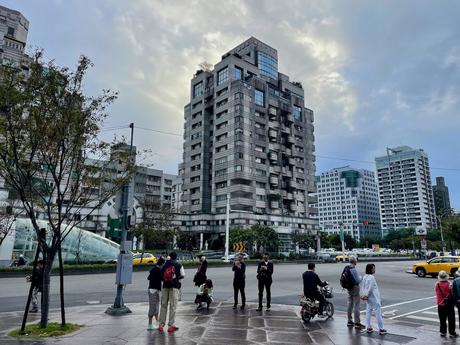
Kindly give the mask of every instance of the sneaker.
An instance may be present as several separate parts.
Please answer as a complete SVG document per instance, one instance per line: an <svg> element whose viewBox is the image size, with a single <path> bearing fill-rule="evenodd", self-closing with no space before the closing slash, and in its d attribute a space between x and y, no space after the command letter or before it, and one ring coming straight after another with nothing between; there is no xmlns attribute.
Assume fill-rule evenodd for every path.
<svg viewBox="0 0 460 345"><path fill-rule="evenodd" d="M232 307L233 310L237 309L237 304L234 304L233 309Z"/></svg>
<svg viewBox="0 0 460 345"><path fill-rule="evenodd" d="M378 335L383 335L387 334L387 330L383 329L380 329L378 333L380 334Z"/></svg>
<svg viewBox="0 0 460 345"><path fill-rule="evenodd" d="M262 307L259 307L255 310L258 311L262 311Z"/></svg>
<svg viewBox="0 0 460 345"><path fill-rule="evenodd" d="M38 309L32 309L28 312L33 313L37 313L38 311Z"/></svg>
<svg viewBox="0 0 460 345"><path fill-rule="evenodd" d="M269 306L267 306L266 311L270 311L271 307Z"/></svg>
<svg viewBox="0 0 460 345"><path fill-rule="evenodd" d="M240 309L243 310L245 309L245 305L243 305L245 304L241 305Z"/></svg>
<svg viewBox="0 0 460 345"><path fill-rule="evenodd" d="M361 329L359 330L366 328L366 326L364 326L364 325L360 323L357 323L353 326L357 329Z"/></svg>
<svg viewBox="0 0 460 345"><path fill-rule="evenodd" d="M353 321L348 321L347 323L347 327L353 327L355 325Z"/></svg>
<svg viewBox="0 0 460 345"><path fill-rule="evenodd" d="M149 325L148 324L147 330L150 331L154 330L155 328L153 325L153 324Z"/></svg>
<svg viewBox="0 0 460 345"><path fill-rule="evenodd" d="M440 333L441 338L442 337L446 337L447 334L445 333Z"/></svg>
<svg viewBox="0 0 460 345"><path fill-rule="evenodd" d="M373 329L374 328L370 327L369 328L368 327L366 331L368 332L366 333L373 333Z"/></svg>
<svg viewBox="0 0 460 345"><path fill-rule="evenodd" d="M175 326L170 327L168 328L168 332L171 332L169 333L177 331L179 328Z"/></svg>
<svg viewBox="0 0 460 345"><path fill-rule="evenodd" d="M456 333L452 333L454 334L450 334L450 337L454 338L458 338L456 337L460 336Z"/></svg>
<svg viewBox="0 0 460 345"><path fill-rule="evenodd" d="M165 331L164 330L164 328L160 326L159 328L158 326L158 331L161 332Z"/></svg>

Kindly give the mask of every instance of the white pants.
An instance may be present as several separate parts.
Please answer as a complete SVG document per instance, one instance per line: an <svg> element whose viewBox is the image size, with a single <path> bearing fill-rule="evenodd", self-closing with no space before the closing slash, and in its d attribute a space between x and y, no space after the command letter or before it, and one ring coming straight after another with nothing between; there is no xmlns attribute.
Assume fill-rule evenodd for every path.
<svg viewBox="0 0 460 345"><path fill-rule="evenodd" d="M39 291L38 287L34 287L33 289L31 302L32 306L32 310L38 310L38 295Z"/></svg>
<svg viewBox="0 0 460 345"><path fill-rule="evenodd" d="M372 311L374 311L376 316L377 324L379 329L384 329L382 315L381 308L380 304L374 304L367 303L366 312L366 324L367 328L371 328L371 321Z"/></svg>

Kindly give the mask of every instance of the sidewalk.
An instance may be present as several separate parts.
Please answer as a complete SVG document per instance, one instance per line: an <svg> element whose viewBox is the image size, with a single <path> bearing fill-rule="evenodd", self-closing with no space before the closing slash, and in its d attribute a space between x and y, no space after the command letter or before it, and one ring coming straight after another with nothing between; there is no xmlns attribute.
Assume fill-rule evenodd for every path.
<svg viewBox="0 0 460 345"><path fill-rule="evenodd" d="M375 333L369 335L347 327L344 313L337 313L331 320L313 320L308 324L304 325L298 316L299 307L280 305L273 305L270 312L256 312L256 305L249 305L246 311L233 310L231 304L215 303L209 311L196 311L193 304L180 302L177 311L177 325L180 329L173 334L163 333L156 331L147 331L147 316L148 304L129 304L132 314L115 317L104 314L107 305L93 305L67 308L67 321L85 326L76 333L63 337L44 340L36 340L20 341L6 336L7 331L20 326L22 312L0 313L0 344L5 345L25 344L29 345L56 344L75 345L80 344L141 345L145 344L166 345L245 345L254 344L275 345L326 344L330 345L379 344L453 344L456 340L442 340L436 328L410 323L384 320L389 334L381 336ZM50 320L59 321L59 310L53 310L50 314ZM40 315L33 315L29 321L38 321Z"/></svg>

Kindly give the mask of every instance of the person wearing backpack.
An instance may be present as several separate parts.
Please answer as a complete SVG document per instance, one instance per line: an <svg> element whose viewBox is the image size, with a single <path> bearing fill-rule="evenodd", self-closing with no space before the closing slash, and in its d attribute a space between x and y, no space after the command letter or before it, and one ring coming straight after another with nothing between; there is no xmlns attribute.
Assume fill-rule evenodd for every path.
<svg viewBox="0 0 460 345"><path fill-rule="evenodd" d="M441 337L446 337L447 327L447 320L448 322L448 327L449 333L451 337L456 337L458 336L455 330L455 312L454 305L452 297L452 290L448 280L449 278L448 274L444 271L440 271L438 275L438 281L435 285L435 291L438 310L438 315L440 323L440 333Z"/></svg>
<svg viewBox="0 0 460 345"><path fill-rule="evenodd" d="M452 283L452 288L453 302L454 306L456 306L458 311L459 323L459 329L460 327L460 271L457 270L455 273L455 278Z"/></svg>
<svg viewBox="0 0 460 345"><path fill-rule="evenodd" d="M357 259L353 256L349 256L349 265L345 266L340 279L340 283L343 288L347 290L348 294L347 319L348 317L347 327L354 327L358 329L364 329L365 327L360 320L360 286L361 279L356 269ZM352 320L354 315L354 321Z"/></svg>
<svg viewBox="0 0 460 345"><path fill-rule="evenodd" d="M173 332L179 329L175 324L175 316L180 286L181 288L181 281L185 276L185 272L183 266L176 261L177 257L177 253L173 252L169 256L170 258L163 266L161 270L163 284L161 298L161 305L159 326L158 330L162 333L166 322L166 316L168 312L168 303L169 305L169 309L168 332Z"/></svg>

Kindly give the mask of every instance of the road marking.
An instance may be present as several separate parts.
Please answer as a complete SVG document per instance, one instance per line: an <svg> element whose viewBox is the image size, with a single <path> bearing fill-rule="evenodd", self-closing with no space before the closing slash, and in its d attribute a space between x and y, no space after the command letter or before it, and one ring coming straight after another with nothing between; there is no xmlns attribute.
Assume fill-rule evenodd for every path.
<svg viewBox="0 0 460 345"><path fill-rule="evenodd" d="M396 315L396 311L397 313L398 309L392 309L394 310L385 311L381 314L384 316L392 316Z"/></svg>
<svg viewBox="0 0 460 345"><path fill-rule="evenodd" d="M397 303L389 305L382 306L381 309L389 308L406 304L408 304L416 302L426 300L433 299L436 297L434 296L430 296L432 297L428 297L411 300ZM365 313L366 311L367 310L362 310L361 313Z"/></svg>
<svg viewBox="0 0 460 345"><path fill-rule="evenodd" d="M435 318L431 318L419 316L414 315L410 315L406 317L408 318L417 320L428 321L438 323L439 321L439 319Z"/></svg>
<svg viewBox="0 0 460 345"><path fill-rule="evenodd" d="M391 320L403 317L417 313L425 311L431 309L438 307L436 306L432 306L418 310L413 311L403 314L391 317L388 319L392 319Z"/></svg>
<svg viewBox="0 0 460 345"><path fill-rule="evenodd" d="M438 312L425 311L425 312L422 313L424 314L434 315L438 316Z"/></svg>
<svg viewBox="0 0 460 345"><path fill-rule="evenodd" d="M92 304L99 304L102 302L98 300L92 300L94 301L89 300L91 301L86 301L86 303L91 305Z"/></svg>

